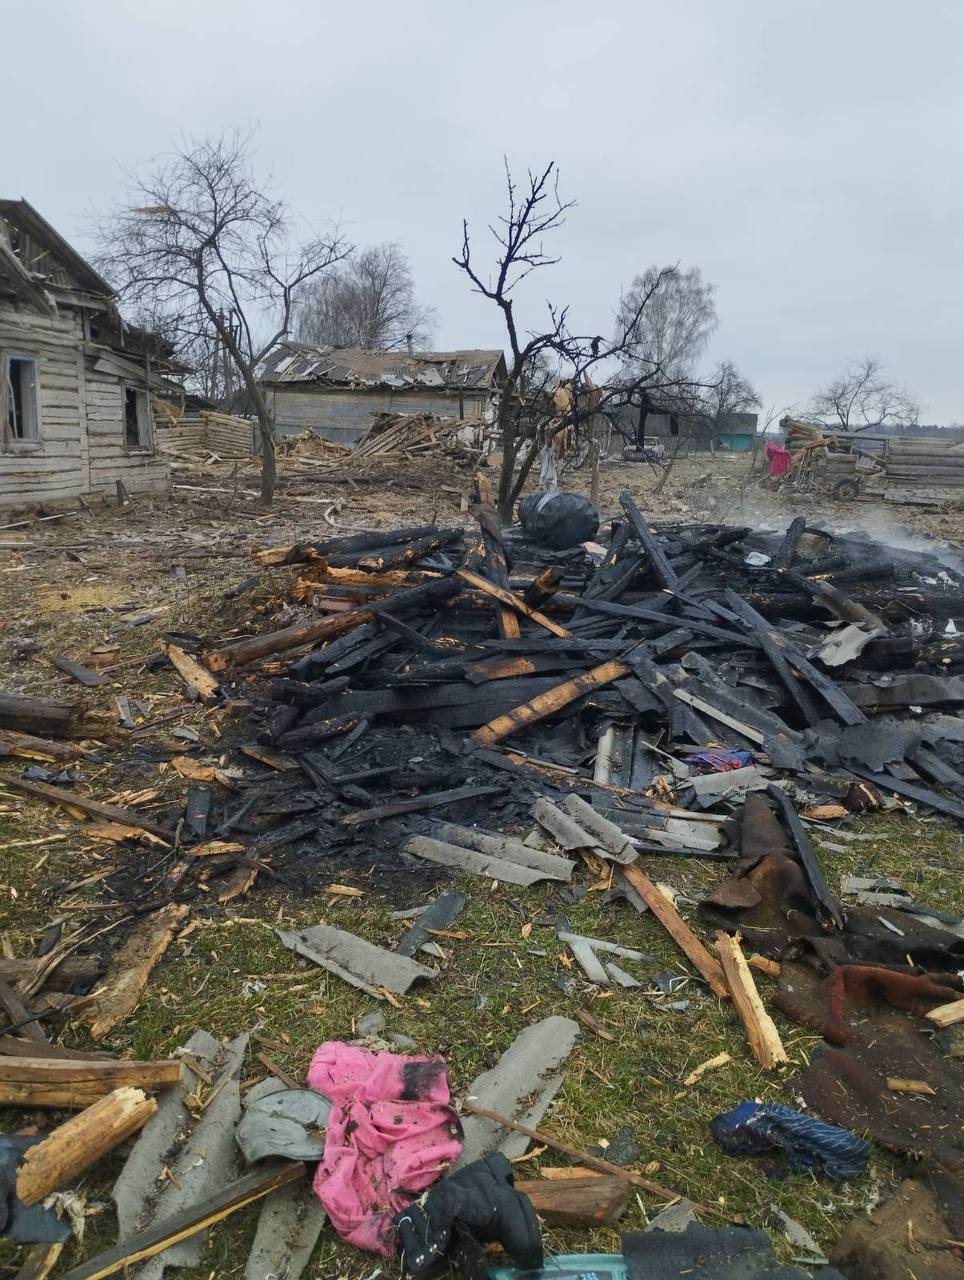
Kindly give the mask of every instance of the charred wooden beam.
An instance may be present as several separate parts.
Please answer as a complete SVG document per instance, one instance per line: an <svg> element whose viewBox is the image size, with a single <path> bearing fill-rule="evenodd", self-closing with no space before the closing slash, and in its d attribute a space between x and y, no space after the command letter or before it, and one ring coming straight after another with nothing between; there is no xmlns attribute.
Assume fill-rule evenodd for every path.
<svg viewBox="0 0 964 1280"><path fill-rule="evenodd" d="M291 626L275 632L235 642L209 652L204 659L211 670L219 671L232 666L243 666L274 653L284 652L293 648L335 638L360 626L373 622L375 616L371 608L362 607L357 609L319 621ZM431 603L437 603L457 593L461 588L461 582L456 577L443 577L384 597L384 607L394 615Z"/></svg>
<svg viewBox="0 0 964 1280"><path fill-rule="evenodd" d="M638 540L648 556L654 572L663 587L673 590L679 588L679 576L668 560L665 554L649 528L642 514L629 494L622 494L619 500Z"/></svg>
<svg viewBox="0 0 964 1280"><path fill-rule="evenodd" d="M78 708L74 705L47 698L11 693L0 693L0 728L9 729L24 733L56 737L70 737L73 730Z"/></svg>

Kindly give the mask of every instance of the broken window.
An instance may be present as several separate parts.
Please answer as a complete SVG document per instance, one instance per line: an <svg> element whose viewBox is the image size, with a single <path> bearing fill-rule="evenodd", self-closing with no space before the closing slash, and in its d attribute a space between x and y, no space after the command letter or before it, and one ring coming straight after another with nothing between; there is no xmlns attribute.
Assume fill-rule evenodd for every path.
<svg viewBox="0 0 964 1280"><path fill-rule="evenodd" d="M147 392L133 387L124 387L124 414L125 444L128 449L139 449L148 448L150 444L150 411Z"/></svg>
<svg viewBox="0 0 964 1280"><path fill-rule="evenodd" d="M4 442L9 445L26 444L39 441L39 415L37 373L37 360L32 356L8 354L0 362L3 375L3 428Z"/></svg>

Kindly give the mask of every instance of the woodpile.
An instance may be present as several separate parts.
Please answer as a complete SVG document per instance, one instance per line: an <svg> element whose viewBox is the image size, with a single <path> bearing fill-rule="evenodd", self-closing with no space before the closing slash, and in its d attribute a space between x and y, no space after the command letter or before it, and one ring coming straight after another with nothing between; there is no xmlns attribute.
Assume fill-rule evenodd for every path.
<svg viewBox="0 0 964 1280"><path fill-rule="evenodd" d="M412 459L452 452L480 457L486 425L481 419L463 420L452 418L441 418L428 414L379 414L365 438L353 451L353 461L391 456Z"/></svg>

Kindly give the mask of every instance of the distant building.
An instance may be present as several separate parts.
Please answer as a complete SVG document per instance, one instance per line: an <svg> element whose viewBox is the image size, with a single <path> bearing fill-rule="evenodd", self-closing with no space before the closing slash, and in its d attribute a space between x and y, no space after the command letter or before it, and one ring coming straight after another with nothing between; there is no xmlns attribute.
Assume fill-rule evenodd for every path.
<svg viewBox="0 0 964 1280"><path fill-rule="evenodd" d="M159 491L169 487L169 466L156 456L151 393L180 390L160 374L166 366L153 340L120 320L113 288L24 200L0 200L0 507L63 501L94 493L114 493L119 479L130 492Z"/></svg>
<svg viewBox="0 0 964 1280"><path fill-rule="evenodd" d="M429 413L443 417L495 419L507 374L503 353L499 350L465 350L441 352L366 351L316 346L283 341L268 354L259 371L259 380L267 392L279 437L311 428L324 438L343 444L354 445L366 435L377 413Z"/></svg>
<svg viewBox="0 0 964 1280"><path fill-rule="evenodd" d="M748 412L736 412L726 415L715 433L716 447L727 451L746 452L752 451L757 432L758 414Z"/></svg>

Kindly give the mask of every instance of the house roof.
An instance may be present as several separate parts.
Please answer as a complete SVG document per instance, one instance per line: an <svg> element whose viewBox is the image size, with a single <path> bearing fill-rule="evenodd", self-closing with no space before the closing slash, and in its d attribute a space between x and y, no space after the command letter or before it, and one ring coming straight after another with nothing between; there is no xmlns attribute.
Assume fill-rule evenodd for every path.
<svg viewBox="0 0 964 1280"><path fill-rule="evenodd" d="M23 231L38 245L43 246L53 260L53 264L44 263L42 259L25 262L21 261L22 270L36 283L41 286L48 284L69 288L75 288L91 293L113 297L114 289L94 269L27 201L22 199L0 199L0 218L6 219ZM52 264L66 270L66 275L51 269Z"/></svg>
<svg viewBox="0 0 964 1280"><path fill-rule="evenodd" d="M284 342L277 345L261 363L260 381L270 383L316 383L324 386L414 388L459 388L488 389L504 363L503 351L474 349L442 352L367 351L343 348L322 347L293 342Z"/></svg>

